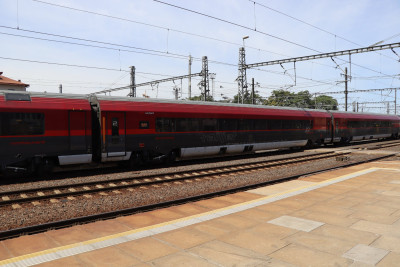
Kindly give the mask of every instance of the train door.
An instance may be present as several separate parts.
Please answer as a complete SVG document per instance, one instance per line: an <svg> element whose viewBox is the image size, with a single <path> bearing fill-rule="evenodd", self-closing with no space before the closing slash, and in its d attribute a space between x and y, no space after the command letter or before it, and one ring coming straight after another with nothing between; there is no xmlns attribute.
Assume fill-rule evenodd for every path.
<svg viewBox="0 0 400 267"><path fill-rule="evenodd" d="M126 116L125 112L107 112L105 116L105 120L106 120L105 124L106 130L105 141L105 146L107 154L107 157L124 156L126 155L125 147L126 143L126 128L125 126Z"/></svg>
<svg viewBox="0 0 400 267"><path fill-rule="evenodd" d="M86 112L84 111L69 111L69 149L72 151L86 151L87 149L86 126Z"/></svg>

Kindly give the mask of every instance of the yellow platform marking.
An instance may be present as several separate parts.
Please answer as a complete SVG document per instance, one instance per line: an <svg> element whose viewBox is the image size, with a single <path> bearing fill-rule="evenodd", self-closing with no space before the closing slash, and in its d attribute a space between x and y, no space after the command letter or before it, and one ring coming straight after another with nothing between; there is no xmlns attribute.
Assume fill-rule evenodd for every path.
<svg viewBox="0 0 400 267"><path fill-rule="evenodd" d="M372 173L367 171L388 170L394 170L398 171L400 169L390 168L386 168L372 167L367 169L347 174L327 180L321 182L292 189L275 194L259 198L249 201L218 209L182 218L157 224L128 231L94 239L59 247L49 249L12 258L0 261L0 266L3 265L13 263L35 257L73 248L84 245L88 245L103 241L110 240L116 238L133 234L173 224L192 219L194 219L237 207L245 205L253 204L253 203L291 193L312 187L316 187L325 184L331 183L342 178L347 176L354 175L354 177L358 177L357 174L362 175Z"/></svg>

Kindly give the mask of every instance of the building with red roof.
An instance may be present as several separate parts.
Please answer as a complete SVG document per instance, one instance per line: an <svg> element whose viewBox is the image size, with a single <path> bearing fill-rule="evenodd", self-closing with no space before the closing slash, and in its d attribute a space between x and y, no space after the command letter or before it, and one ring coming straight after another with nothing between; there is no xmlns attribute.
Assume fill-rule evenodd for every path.
<svg viewBox="0 0 400 267"><path fill-rule="evenodd" d="M29 84L22 83L20 80L14 80L9 78L2 75L3 73L4 72L0 72L0 90L5 90L22 91L26 91L26 88L29 87Z"/></svg>

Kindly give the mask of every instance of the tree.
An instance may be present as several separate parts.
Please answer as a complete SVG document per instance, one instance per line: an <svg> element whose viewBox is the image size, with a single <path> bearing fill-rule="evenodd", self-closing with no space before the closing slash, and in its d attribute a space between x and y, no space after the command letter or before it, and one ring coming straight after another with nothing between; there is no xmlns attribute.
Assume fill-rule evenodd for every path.
<svg viewBox="0 0 400 267"><path fill-rule="evenodd" d="M193 101L204 101L204 96L202 95L198 96L194 96L188 99L188 100ZM213 102L214 100L212 96L208 96L207 99L207 101L209 101Z"/></svg>
<svg viewBox="0 0 400 267"><path fill-rule="evenodd" d="M307 91L302 91L298 93L291 92L286 90L281 89L279 90L274 90L271 95L267 100L265 103L266 105L277 106L297 107L302 108L313 108L312 102L312 98L311 94Z"/></svg>
<svg viewBox="0 0 400 267"><path fill-rule="evenodd" d="M248 90L244 92L244 95L243 104L252 104L252 97L251 92L249 92ZM264 102L263 98L256 92L255 91L254 98L254 104L259 105L259 104L263 104ZM238 103L238 94L236 94L233 99L232 103ZM240 97L239 103L242 103L242 99Z"/></svg>
<svg viewBox="0 0 400 267"><path fill-rule="evenodd" d="M315 98L314 97L315 107L315 108L319 109L332 110L338 110L338 104L337 100L330 96L322 95L319 96Z"/></svg>
<svg viewBox="0 0 400 267"><path fill-rule="evenodd" d="M313 98L310 92L307 90L296 93L281 89L279 90L274 90L270 96L265 103L266 105L304 108L332 110L338 110L338 104L337 100L329 96L323 95Z"/></svg>

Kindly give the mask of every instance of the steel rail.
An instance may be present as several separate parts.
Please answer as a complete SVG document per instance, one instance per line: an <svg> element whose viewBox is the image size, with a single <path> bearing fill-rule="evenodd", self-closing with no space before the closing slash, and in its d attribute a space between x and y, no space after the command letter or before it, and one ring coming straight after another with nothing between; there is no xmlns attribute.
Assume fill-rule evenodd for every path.
<svg viewBox="0 0 400 267"><path fill-rule="evenodd" d="M180 174L164 175L151 175L151 178L147 177L142 177L140 182L136 178L137 183L131 183L109 186L111 181L91 183L93 185L101 185L101 187L78 189L76 188L81 186L60 186L64 189L69 188L74 188L74 191L38 195L0 201L0 207L8 206L14 204L19 204L41 200L83 195L91 193L103 192L149 185L160 184L168 182L173 182L183 180L201 178L218 175L224 175L260 169L270 168L283 165L296 164L312 160L316 160L343 155L350 154L350 152L341 153L327 152L326 152L315 155L310 155L299 157L294 157L290 159L282 159L268 162L268 163L247 163L237 165L209 168L204 170L180 172ZM60 190L60 187L54 187L49 190L41 189L29 189L29 192L33 192L35 193L56 190L54 189ZM27 190L25 191L15 191L19 193L11 194L2 194L7 196L21 194L26 194ZM126 182L126 179L121 181ZM132 178L128 178L129 181Z"/></svg>
<svg viewBox="0 0 400 267"><path fill-rule="evenodd" d="M69 227L74 225L87 223L124 216L171 206L200 200L218 196L230 194L247 190L260 187L261 186L269 185L273 183L296 179L303 176L311 175L332 170L340 169L391 157L399 153L393 153L393 154L381 156L371 159L363 160L359 162L345 164L339 167L333 167L322 170L307 172L286 177L272 181L263 182L254 184L237 187L235 188L222 190L210 193L202 194L159 203L130 208L116 211L108 212L85 216L58 221L12 229L3 231L0 231L0 240L3 240L17 237L22 235L31 234L62 228Z"/></svg>

